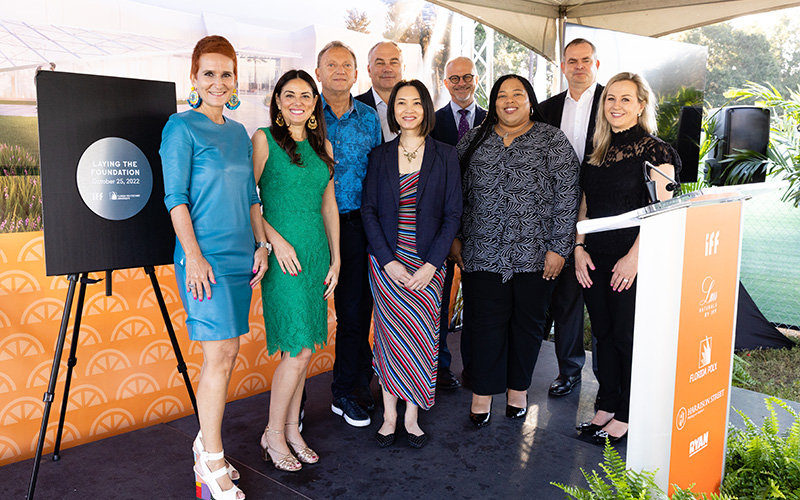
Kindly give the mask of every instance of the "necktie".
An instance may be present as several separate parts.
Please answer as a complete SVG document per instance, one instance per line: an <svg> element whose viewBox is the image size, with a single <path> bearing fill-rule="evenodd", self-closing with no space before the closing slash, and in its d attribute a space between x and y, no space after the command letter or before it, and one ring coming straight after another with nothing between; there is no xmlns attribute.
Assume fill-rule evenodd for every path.
<svg viewBox="0 0 800 500"><path fill-rule="evenodd" d="M458 140L460 141L463 136L468 132L470 128L469 124L467 120L467 115L468 111L464 109L457 110L461 116L459 121L458 128Z"/></svg>

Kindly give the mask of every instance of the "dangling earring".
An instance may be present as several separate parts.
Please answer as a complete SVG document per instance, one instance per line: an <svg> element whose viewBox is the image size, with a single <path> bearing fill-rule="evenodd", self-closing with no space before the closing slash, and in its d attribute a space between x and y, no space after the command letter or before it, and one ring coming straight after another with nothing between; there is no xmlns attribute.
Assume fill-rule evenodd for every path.
<svg viewBox="0 0 800 500"><path fill-rule="evenodd" d="M237 89L234 89L233 93L229 99L225 104L226 107L230 110L234 110L238 108L240 106L241 102L238 96Z"/></svg>
<svg viewBox="0 0 800 500"><path fill-rule="evenodd" d="M195 109L199 107L202 103L202 99L194 87L191 88L187 101L191 108Z"/></svg>
<svg viewBox="0 0 800 500"><path fill-rule="evenodd" d="M284 123L285 125L284 119L280 110L278 110L278 114L276 119L275 121L276 125L280 126L284 126Z"/></svg>
<svg viewBox="0 0 800 500"><path fill-rule="evenodd" d="M307 122L307 126L310 130L314 130L318 127L318 123L316 118L314 114L312 114L310 118L309 118Z"/></svg>

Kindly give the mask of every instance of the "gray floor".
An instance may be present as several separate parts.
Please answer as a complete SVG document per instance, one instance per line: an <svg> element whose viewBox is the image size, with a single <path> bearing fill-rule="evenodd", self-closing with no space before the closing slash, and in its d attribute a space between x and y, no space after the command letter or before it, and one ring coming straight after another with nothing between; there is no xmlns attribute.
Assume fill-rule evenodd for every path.
<svg viewBox="0 0 800 500"><path fill-rule="evenodd" d="M379 449L372 439L382 420L380 407L374 414L371 426L357 430L330 412L330 372L309 379L304 438L321 456L320 462L297 473L280 472L261 461L258 440L266 421L269 392L228 404L224 426L226 454L242 473L241 486L249 500L268 499L562 499L566 496L549 482L553 481L586 486L579 468L596 469L602 458L602 448L575 432L575 423L591 418L597 386L587 360L582 386L564 398L548 398L546 389L558 372L552 343L544 342L529 394L529 414L524 422L508 420L504 415L505 397L494 398L492 425L482 429L473 428L467 418L471 393L465 389L437 393L435 407L420 416L420 424L432 439L422 451L410 448L402 435L393 448ZM198 427L192 416L64 450L60 462L53 462L48 454L43 458L36 488L36 499L194 499L191 444ZM2 498L25 499L32 468L32 459L0 467ZM734 388L731 404L760 424L767 412L761 394ZM457 355L452 367L458 375L462 366ZM458 333L450 336L450 345L458 346ZM732 412L732 423L741 425L741 418ZM625 444L617 446L624 457Z"/></svg>

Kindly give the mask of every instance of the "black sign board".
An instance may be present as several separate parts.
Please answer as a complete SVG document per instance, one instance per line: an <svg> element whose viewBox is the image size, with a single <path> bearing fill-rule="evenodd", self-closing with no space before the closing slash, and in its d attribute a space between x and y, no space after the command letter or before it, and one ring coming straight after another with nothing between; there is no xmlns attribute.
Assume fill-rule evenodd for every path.
<svg viewBox="0 0 800 500"><path fill-rule="evenodd" d="M162 129L171 114L176 112L175 83L58 72L42 71L36 74L46 272L49 276L171 264L175 238L169 215L164 205L163 176L159 153Z"/></svg>

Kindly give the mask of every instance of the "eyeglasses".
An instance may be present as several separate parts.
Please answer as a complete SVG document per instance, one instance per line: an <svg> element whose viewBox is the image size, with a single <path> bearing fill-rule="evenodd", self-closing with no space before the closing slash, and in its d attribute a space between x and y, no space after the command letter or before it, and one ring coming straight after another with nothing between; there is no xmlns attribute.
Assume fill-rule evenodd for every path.
<svg viewBox="0 0 800 500"><path fill-rule="evenodd" d="M454 75L450 77L446 78L453 84L458 84L459 80L461 80L465 83L471 83L475 75L471 74L460 75Z"/></svg>

